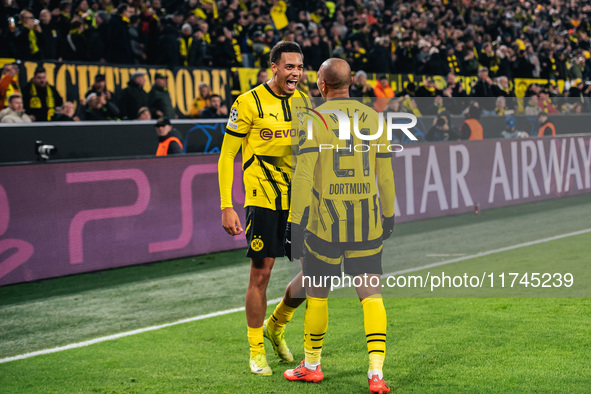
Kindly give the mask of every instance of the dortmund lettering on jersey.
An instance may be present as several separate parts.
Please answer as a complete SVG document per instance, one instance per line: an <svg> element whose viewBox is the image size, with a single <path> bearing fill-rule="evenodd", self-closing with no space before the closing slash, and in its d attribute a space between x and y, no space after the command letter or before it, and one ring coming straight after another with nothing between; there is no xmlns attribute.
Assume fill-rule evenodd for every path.
<svg viewBox="0 0 591 394"><path fill-rule="evenodd" d="M290 198L291 166L291 138L296 135L296 130L292 128L291 103L293 96L306 101L306 96L297 90L292 96L277 96L268 85L264 83L238 97L231 108L225 134L241 139L245 192L245 206L256 206L276 210L289 210ZM231 206L231 185L227 186L225 180L232 178L220 170L220 190L222 202L222 209Z"/></svg>
<svg viewBox="0 0 591 394"><path fill-rule="evenodd" d="M386 136L385 127L382 127L382 135L372 140L361 139L355 134L355 130L365 136L375 135L379 128L379 115L373 109L353 99L344 98L328 100L316 108L305 108L297 127L298 133L293 142L300 146L292 186L292 203L290 215L290 222L300 223L303 211L309 203L310 211L307 229L320 238L329 242L361 242L374 240L382 236L380 206L381 199L383 214L388 217L394 215L394 182L391 161L392 154L389 150L390 143ZM339 126L338 117L327 113L338 109L349 117L351 139L339 140Z"/></svg>

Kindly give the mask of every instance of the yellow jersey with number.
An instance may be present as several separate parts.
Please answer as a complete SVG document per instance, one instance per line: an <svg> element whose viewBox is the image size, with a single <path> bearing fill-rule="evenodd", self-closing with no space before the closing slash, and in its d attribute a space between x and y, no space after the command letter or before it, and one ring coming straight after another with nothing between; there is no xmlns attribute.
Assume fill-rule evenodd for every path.
<svg viewBox="0 0 591 394"><path fill-rule="evenodd" d="M256 206L276 210L288 210L290 202L291 166L291 142L297 131L292 126L292 112L291 103L293 96L307 101L307 96L297 90L290 96L280 96L274 93L268 85L264 83L238 97L231 108L223 142L219 165L219 177L221 201L221 209L232 206L232 199L231 195L233 175L232 170L233 166L228 165L241 146L242 150L243 176L245 191L245 206Z"/></svg>
<svg viewBox="0 0 591 394"><path fill-rule="evenodd" d="M330 100L315 109L306 111L310 116L304 116L298 128L298 139L299 151L292 186L292 202L289 221L299 225L305 208L310 205L309 221L306 229L327 242L362 242L374 240L382 236L380 201L384 217L394 216L394 200L395 190L392 163L392 148L387 137L386 126L382 119L381 136L372 140L365 139L377 135L380 128L380 118L375 110L353 99L342 98ZM350 139L339 139L340 122L337 116L324 112L339 110L348 119L350 135ZM359 135L364 135L363 139L356 135L354 129L356 122ZM308 126L307 118L315 118ZM312 136L308 133L311 126Z"/></svg>

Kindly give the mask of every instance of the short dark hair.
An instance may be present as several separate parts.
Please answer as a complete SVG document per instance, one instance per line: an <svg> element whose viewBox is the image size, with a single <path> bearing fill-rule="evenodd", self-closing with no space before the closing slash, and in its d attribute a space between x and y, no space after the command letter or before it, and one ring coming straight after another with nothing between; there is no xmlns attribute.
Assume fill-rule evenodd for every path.
<svg viewBox="0 0 591 394"><path fill-rule="evenodd" d="M132 7L127 3L123 3L118 6L117 11L118 14L121 14L129 8L127 7Z"/></svg>
<svg viewBox="0 0 591 394"><path fill-rule="evenodd" d="M14 93L10 95L9 95L7 99L9 104L12 103L13 100L18 98L22 98L22 95L19 93Z"/></svg>
<svg viewBox="0 0 591 394"><path fill-rule="evenodd" d="M277 64L281 58L282 53L299 53L303 59L303 54L300 46L296 42L286 41L280 41L271 49L270 56L270 63L273 63Z"/></svg>
<svg viewBox="0 0 591 394"><path fill-rule="evenodd" d="M209 96L210 101L212 98L216 98L216 97L223 101L220 95L216 94L213 94Z"/></svg>

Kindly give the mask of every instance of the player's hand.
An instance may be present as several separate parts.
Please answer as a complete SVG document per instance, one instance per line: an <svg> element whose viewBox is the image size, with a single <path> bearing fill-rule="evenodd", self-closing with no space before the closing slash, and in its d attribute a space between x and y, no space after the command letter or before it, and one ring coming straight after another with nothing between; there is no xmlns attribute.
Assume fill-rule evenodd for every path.
<svg viewBox="0 0 591 394"><path fill-rule="evenodd" d="M303 230L300 225L288 222L286 228L284 240L284 251L289 260L298 259L303 256Z"/></svg>
<svg viewBox="0 0 591 394"><path fill-rule="evenodd" d="M395 222L395 216L391 216L393 217L384 217L382 224L383 229L382 240L386 240L391 236Z"/></svg>
<svg viewBox="0 0 591 394"><path fill-rule="evenodd" d="M227 233L233 236L241 234L243 230L241 226L240 220L236 212L230 207L229 207L222 210L222 226Z"/></svg>

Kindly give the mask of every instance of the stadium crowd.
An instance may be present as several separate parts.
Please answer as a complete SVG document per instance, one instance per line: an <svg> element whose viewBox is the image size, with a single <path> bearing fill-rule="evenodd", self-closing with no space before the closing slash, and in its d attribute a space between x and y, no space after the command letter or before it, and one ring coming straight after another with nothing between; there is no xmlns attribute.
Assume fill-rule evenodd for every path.
<svg viewBox="0 0 591 394"><path fill-rule="evenodd" d="M106 0L5 0L0 12L0 56L32 61L75 61L132 65L163 65L171 68L184 66L221 68L242 67L267 68L270 49L280 40L297 41L303 48L305 67L314 71L330 56L344 58L358 74L351 95L392 97L385 84L368 85L360 76L366 73L387 74L447 75L447 87L439 90L429 78L420 87L410 83L402 94L419 97L463 97L461 84L455 84L455 75L479 77L471 91L472 97L513 97L510 81L514 78L541 78L550 81L545 85L532 84L525 95L534 98L523 107L509 110L524 112L530 105L532 111L576 112L582 109L549 104L553 97L565 96L583 98L591 95L591 68L590 23L591 5L577 0L550 0L542 2L499 0L495 2L478 1L417 0L409 2L385 0L311 0L286 2L282 0L136 0L125 2ZM144 104L126 110L108 105L117 103L110 96L105 100L98 96L80 98L85 107L74 117L95 119L86 112L100 113L99 119L136 119L139 109L148 105L146 100L139 100ZM191 116L196 118L209 104L209 97L199 96ZM487 104L484 113L501 112L514 104L510 102ZM207 112L225 116L226 107L222 105ZM163 109L150 107L151 117L162 116ZM558 89L555 80L568 80L562 93ZM166 91L165 85L156 81L155 88Z"/></svg>

